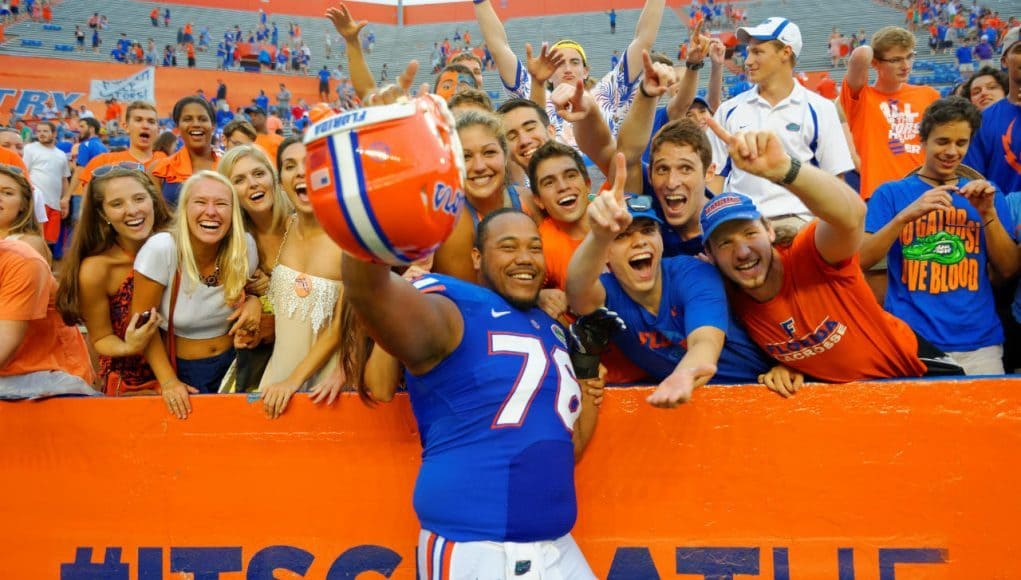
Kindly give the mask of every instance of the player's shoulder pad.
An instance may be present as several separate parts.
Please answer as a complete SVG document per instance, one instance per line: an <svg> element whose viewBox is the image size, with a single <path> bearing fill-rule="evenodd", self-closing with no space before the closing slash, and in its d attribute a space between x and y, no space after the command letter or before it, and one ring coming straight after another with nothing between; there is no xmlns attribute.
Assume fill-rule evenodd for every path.
<svg viewBox="0 0 1021 580"><path fill-rule="evenodd" d="M428 273L411 280L412 285L423 294L438 294L456 301L484 300L484 296L487 292L486 288L447 275Z"/></svg>

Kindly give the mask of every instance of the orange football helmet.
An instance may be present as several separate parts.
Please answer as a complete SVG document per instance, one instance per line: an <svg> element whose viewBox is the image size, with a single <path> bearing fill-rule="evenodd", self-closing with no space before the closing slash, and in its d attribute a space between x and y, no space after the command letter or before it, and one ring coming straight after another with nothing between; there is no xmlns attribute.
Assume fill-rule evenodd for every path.
<svg viewBox="0 0 1021 580"><path fill-rule="evenodd" d="M310 200L324 229L344 250L360 259L396 265L408 264L432 254L452 231L463 205L464 160L453 117L442 100L434 95L427 95L391 105L358 109L327 117L309 128L304 139L307 149L307 181Z"/></svg>

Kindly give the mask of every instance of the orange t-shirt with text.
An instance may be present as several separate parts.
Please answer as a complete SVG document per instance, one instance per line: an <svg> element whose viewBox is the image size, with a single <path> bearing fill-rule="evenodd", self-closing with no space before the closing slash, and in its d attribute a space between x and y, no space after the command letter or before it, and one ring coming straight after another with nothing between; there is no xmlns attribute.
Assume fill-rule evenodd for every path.
<svg viewBox="0 0 1021 580"><path fill-rule="evenodd" d="M855 98L845 78L842 84L840 96L840 103L846 114L856 148L861 158L861 194L863 199L869 199L876 188L886 182L902 179L912 170L924 163L919 128L923 114L929 105L941 97L932 87L906 84L895 93L882 93L870 85L864 86Z"/></svg>
<svg viewBox="0 0 1021 580"><path fill-rule="evenodd" d="M0 320L28 322L28 328L24 339L5 366L0 369L0 376L22 375L33 372L60 370L80 378L90 385L94 380L94 373L84 339L77 328L65 325L55 307L57 284L46 261L30 246L20 241L0 240Z"/></svg>
<svg viewBox="0 0 1021 580"><path fill-rule="evenodd" d="M907 324L881 308L864 278L857 255L839 264L829 265L819 253L814 242L818 220L803 228L789 247L777 247L784 272L782 288L776 296L762 304L739 289L732 289L730 299L735 315L745 326L751 338L772 358L815 379L838 383L882 378L922 376L927 369L917 355L918 339Z"/></svg>

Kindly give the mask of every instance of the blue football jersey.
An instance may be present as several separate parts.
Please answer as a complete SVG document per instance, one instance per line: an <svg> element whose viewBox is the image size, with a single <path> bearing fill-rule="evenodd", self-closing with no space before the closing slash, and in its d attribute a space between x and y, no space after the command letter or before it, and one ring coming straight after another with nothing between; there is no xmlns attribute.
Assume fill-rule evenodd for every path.
<svg viewBox="0 0 1021 580"><path fill-rule="evenodd" d="M419 376L406 373L408 392L422 438L423 459L414 494L414 505L422 527L453 541L498 541L529 542L554 539L571 531L577 512L574 483L573 425L581 411L581 393L570 363L563 327L538 308L520 311L491 290L446 276L429 274L413 282L423 293L439 293L455 302L464 320L463 338L455 350L432 370Z"/></svg>

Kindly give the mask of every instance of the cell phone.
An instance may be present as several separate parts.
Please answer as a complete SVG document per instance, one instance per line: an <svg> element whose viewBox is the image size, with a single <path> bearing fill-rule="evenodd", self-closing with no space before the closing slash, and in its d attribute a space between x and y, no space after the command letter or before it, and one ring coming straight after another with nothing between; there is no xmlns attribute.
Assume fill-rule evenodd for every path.
<svg viewBox="0 0 1021 580"><path fill-rule="evenodd" d="M140 313L139 319L138 326L141 326L149 322L152 313L151 309Z"/></svg>

